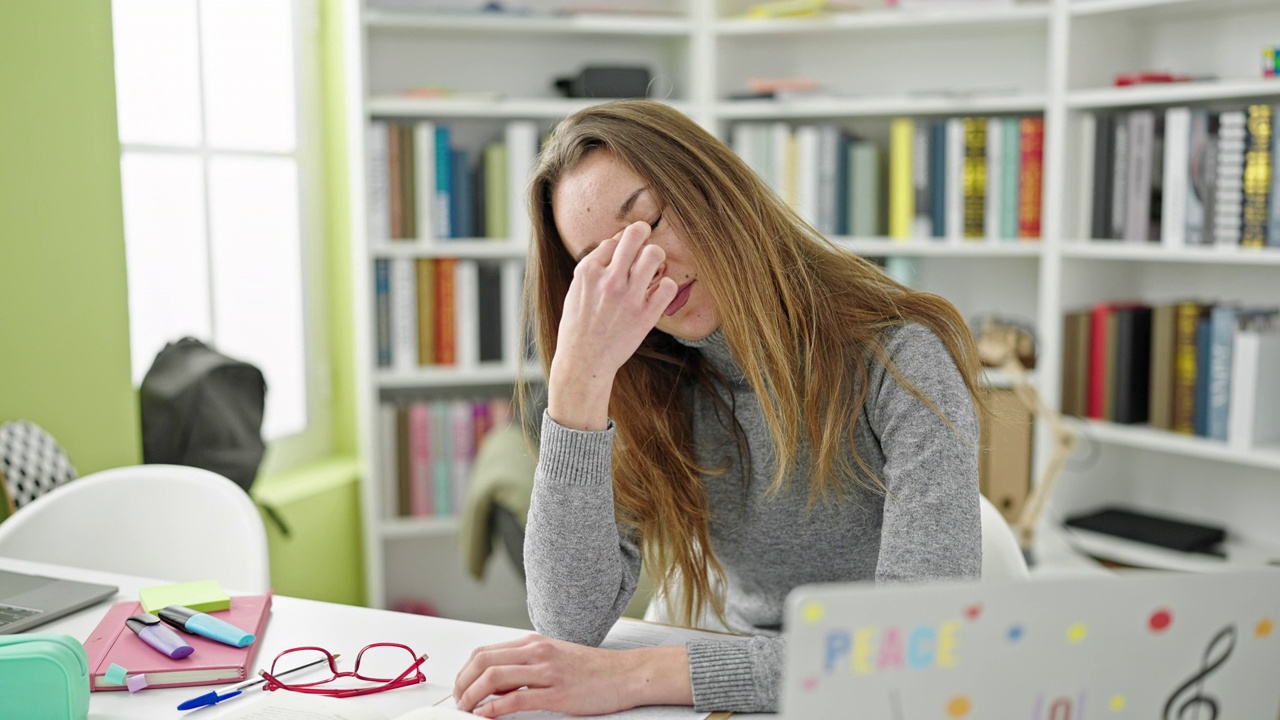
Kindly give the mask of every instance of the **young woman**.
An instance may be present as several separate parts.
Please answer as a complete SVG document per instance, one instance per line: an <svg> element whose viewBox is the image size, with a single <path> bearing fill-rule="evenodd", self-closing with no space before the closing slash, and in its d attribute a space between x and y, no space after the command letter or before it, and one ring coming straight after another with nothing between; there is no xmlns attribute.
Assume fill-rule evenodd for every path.
<svg viewBox="0 0 1280 720"><path fill-rule="evenodd" d="M915 581L978 577L981 551L977 476L976 351L962 316L943 298L905 288L867 261L835 247L797 217L731 150L682 114L660 103L638 100L595 105L563 121L543 151L530 188L534 241L527 272L548 394L525 547L529 611L539 636L477 650L456 679L458 707L489 717L533 708L592 715L652 704L693 704L698 710L773 711L777 706L785 644L781 626L786 595L798 584L836 581ZM624 652L597 648L635 593L642 565L661 587L682 600L677 615L695 618L702 609L739 636Z"/></svg>

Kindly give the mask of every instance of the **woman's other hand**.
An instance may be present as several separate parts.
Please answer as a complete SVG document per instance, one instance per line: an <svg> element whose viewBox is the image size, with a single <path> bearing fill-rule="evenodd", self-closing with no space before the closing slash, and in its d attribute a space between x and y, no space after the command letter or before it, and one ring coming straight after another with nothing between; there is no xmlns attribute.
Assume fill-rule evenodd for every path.
<svg viewBox="0 0 1280 720"><path fill-rule="evenodd" d="M522 639L480 648L474 651L455 680L454 697L459 709L485 717L494 717L522 711L544 710L577 715L602 715L646 705L691 705L692 700L687 651L683 645L625 650L599 649L532 634Z"/></svg>

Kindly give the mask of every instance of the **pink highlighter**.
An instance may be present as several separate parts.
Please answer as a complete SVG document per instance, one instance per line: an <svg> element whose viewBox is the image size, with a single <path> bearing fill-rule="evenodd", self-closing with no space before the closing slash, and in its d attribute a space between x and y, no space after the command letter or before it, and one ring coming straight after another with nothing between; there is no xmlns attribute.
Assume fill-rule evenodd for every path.
<svg viewBox="0 0 1280 720"><path fill-rule="evenodd" d="M147 644L162 654L173 659L185 658L194 652L194 648L184 640L173 630L162 623L159 617L146 613L130 616L125 622L126 626L136 634Z"/></svg>

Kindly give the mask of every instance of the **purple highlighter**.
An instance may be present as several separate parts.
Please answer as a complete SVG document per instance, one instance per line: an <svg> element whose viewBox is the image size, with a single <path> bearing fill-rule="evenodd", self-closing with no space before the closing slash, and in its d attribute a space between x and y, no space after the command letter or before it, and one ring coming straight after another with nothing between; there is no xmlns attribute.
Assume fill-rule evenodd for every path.
<svg viewBox="0 0 1280 720"><path fill-rule="evenodd" d="M185 658L194 652L194 648L184 640L175 632L161 622L160 618L152 614L144 613L129 617L125 622L126 626L136 634L147 644L162 654L173 659Z"/></svg>

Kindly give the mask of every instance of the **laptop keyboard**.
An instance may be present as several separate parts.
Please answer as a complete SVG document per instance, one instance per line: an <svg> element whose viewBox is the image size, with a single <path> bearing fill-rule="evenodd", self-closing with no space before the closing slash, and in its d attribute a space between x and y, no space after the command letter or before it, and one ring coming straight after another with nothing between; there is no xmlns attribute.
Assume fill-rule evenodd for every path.
<svg viewBox="0 0 1280 720"><path fill-rule="evenodd" d="M20 620L31 616L40 614L43 611L32 609L9 605L0 603L0 629Z"/></svg>

